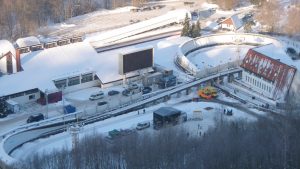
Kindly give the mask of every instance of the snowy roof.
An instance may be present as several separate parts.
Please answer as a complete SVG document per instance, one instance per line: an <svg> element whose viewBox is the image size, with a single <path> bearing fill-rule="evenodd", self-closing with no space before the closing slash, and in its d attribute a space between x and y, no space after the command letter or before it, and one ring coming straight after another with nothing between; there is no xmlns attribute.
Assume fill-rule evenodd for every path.
<svg viewBox="0 0 300 169"><path fill-rule="evenodd" d="M22 48L23 47L27 47L37 45L41 44L40 43L40 42L38 38L33 36L29 36L31 37L20 38L16 41L16 45L17 43L18 47Z"/></svg>
<svg viewBox="0 0 300 169"><path fill-rule="evenodd" d="M80 75L86 73L95 72L101 81L103 83L107 83L120 80L124 77L119 74L118 53L111 53L113 54L104 53L98 54L90 44L86 42L75 43L67 45L29 53L23 54L21 58L21 63L24 71L14 74L0 77L0 96L4 96L37 88L42 91L46 90L57 90L56 86L54 85L53 80L59 80ZM130 77L138 75L138 73L134 72L125 76ZM121 51L129 51L124 49Z"/></svg>
<svg viewBox="0 0 300 169"><path fill-rule="evenodd" d="M285 95L291 84L295 73L297 68L288 65L289 58L282 49L277 47L272 44L262 46L258 47L249 50L244 59L241 65L241 67L266 79L274 83L275 87L275 90L273 98L283 98L282 95Z"/></svg>
<svg viewBox="0 0 300 169"><path fill-rule="evenodd" d="M95 44L94 46L100 46L104 44L113 42L128 37L154 29L176 22L180 22L181 21L185 18L186 14L190 14L189 10L182 9L178 10L170 11L164 15L160 16L136 23L123 27L120 28L107 31L93 34L91 34L84 40L91 42Z"/></svg>
<svg viewBox="0 0 300 169"><path fill-rule="evenodd" d="M0 59L1 57L1 56L8 53L9 52L10 52L15 55L15 49L13 45L13 44L6 40L0 40Z"/></svg>
<svg viewBox="0 0 300 169"><path fill-rule="evenodd" d="M235 14L230 17L222 21L221 23L230 24L232 24L234 26L235 30L236 30L243 26L243 22L242 21L238 16L238 14Z"/></svg>
<svg viewBox="0 0 300 169"><path fill-rule="evenodd" d="M220 27L219 26L217 22L207 21L206 24L206 28L212 30L216 30Z"/></svg>
<svg viewBox="0 0 300 169"><path fill-rule="evenodd" d="M232 14L231 18L233 22L233 24L236 30L243 26L243 24L241 20L238 16L237 14L233 15Z"/></svg>
<svg viewBox="0 0 300 169"><path fill-rule="evenodd" d="M160 109L154 111L154 114L156 114L160 116L166 117L167 116L180 115L181 113L181 111L171 107L163 107L159 108Z"/></svg>

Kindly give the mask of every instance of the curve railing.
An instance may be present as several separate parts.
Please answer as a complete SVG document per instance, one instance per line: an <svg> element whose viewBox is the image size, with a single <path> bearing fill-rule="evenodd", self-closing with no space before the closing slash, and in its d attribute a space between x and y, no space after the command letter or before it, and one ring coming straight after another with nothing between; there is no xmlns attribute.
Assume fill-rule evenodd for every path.
<svg viewBox="0 0 300 169"><path fill-rule="evenodd" d="M196 65L189 60L187 56L192 52L205 48L213 46L222 45L250 45L255 46L268 44L272 43L277 46L281 46L281 42L280 42L275 38L269 36L258 34L236 33L232 33L228 34L216 34L204 36L194 39L185 42L179 46L175 59L176 65L180 66L185 72L191 74L197 78L203 78L227 69L237 68L240 64L241 60L235 60L231 62L216 67L208 68L204 70L199 70Z"/></svg>

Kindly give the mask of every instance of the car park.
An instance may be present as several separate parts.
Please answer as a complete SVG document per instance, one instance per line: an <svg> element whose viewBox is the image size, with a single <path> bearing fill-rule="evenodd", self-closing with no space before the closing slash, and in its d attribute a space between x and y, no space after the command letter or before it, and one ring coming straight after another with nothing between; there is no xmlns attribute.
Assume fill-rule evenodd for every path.
<svg viewBox="0 0 300 169"><path fill-rule="evenodd" d="M152 89L151 87L145 87L142 89L142 93L145 94L149 93L153 90Z"/></svg>
<svg viewBox="0 0 300 169"><path fill-rule="evenodd" d="M101 102L98 102L97 105L100 106L107 105L107 102L105 101Z"/></svg>
<svg viewBox="0 0 300 169"><path fill-rule="evenodd" d="M101 91L91 94L91 97L90 95L89 100L95 100L104 98L104 93Z"/></svg>
<svg viewBox="0 0 300 169"><path fill-rule="evenodd" d="M108 92L109 97L110 96L117 95L121 92L114 90L112 90Z"/></svg>
<svg viewBox="0 0 300 169"><path fill-rule="evenodd" d="M27 123L37 122L43 120L44 120L44 115L41 113L38 114L29 116L27 120Z"/></svg>
<svg viewBox="0 0 300 169"><path fill-rule="evenodd" d="M140 122L142 123L138 123L136 127L137 130L140 130L145 129L150 127L150 122Z"/></svg>

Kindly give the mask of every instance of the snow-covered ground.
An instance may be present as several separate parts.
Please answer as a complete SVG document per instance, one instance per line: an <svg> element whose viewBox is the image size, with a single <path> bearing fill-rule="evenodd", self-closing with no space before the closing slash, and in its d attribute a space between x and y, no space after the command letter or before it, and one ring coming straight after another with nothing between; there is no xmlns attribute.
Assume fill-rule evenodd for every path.
<svg viewBox="0 0 300 169"><path fill-rule="evenodd" d="M104 9L83 15L71 18L63 23L55 24L51 26L40 28L38 32L39 34L49 36L63 36L82 35L110 30L126 26L131 24L134 22L138 22L143 21L159 16L163 15L170 11L178 9L191 9L191 6L184 6L182 1L174 1L172 1L155 2L166 6L160 9L138 12L130 12L130 8L131 9L135 7L130 6L119 8L112 10L106 10Z"/></svg>
<svg viewBox="0 0 300 169"><path fill-rule="evenodd" d="M84 126L83 131L80 135L81 138L87 135L91 135L97 133L99 133L103 135L107 135L108 131L115 129L128 129L135 128L136 124L140 122L146 121L150 121L154 118L152 112L160 107L166 106L170 106L186 112L189 120L185 123L175 127L186 127L191 133L191 135L198 135L199 132L205 132L208 128L213 127L215 123L215 119L222 117L227 120L237 120L244 119L250 121L256 120L256 118L246 113L240 111L234 108L214 103L202 102L178 103L182 98L178 99L170 100L169 102L163 103L147 108L145 114L139 113L138 115L137 111L133 112L120 116L111 118L107 120ZM12 156L17 159L24 159L34 154L35 153L50 152L55 149L71 148L71 138L69 133L65 132L60 134L52 136L48 138L40 139L33 142L24 144L22 147L13 152ZM197 111L201 111L203 120L192 120L195 109ZM233 109L233 116L223 116L223 109ZM159 132L152 129L152 127L145 131L155 132ZM206 110L207 107L213 108L210 110ZM199 130L198 125L202 126ZM193 97L193 94L188 97Z"/></svg>
<svg viewBox="0 0 300 169"><path fill-rule="evenodd" d="M209 68L216 67L219 65L226 64L226 63L235 61L239 59L243 59L246 54L250 48L253 48L253 46L244 45L240 45L238 48L236 45L221 45L223 46L218 46L210 47L194 51L187 56L188 59L193 63L201 70Z"/></svg>

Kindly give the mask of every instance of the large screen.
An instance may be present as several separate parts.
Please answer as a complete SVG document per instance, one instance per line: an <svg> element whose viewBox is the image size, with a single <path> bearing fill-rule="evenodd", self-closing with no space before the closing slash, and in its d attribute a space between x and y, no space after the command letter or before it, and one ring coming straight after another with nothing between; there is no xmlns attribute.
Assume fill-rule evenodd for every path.
<svg viewBox="0 0 300 169"><path fill-rule="evenodd" d="M126 54L121 54L119 60L119 69L120 74L125 74L130 72L135 71L146 68L152 67L153 65L153 48L149 49L147 49L139 51Z"/></svg>

